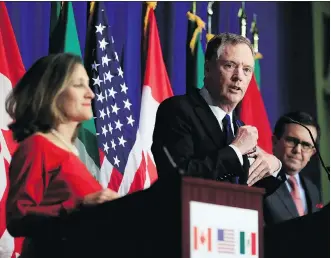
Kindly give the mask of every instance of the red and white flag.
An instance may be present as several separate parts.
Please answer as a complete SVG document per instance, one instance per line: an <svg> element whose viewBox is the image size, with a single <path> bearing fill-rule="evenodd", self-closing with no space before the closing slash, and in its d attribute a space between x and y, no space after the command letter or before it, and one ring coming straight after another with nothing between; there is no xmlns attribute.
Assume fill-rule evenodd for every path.
<svg viewBox="0 0 331 258"><path fill-rule="evenodd" d="M169 79L164 62L162 52L158 30L154 10L152 4L148 8L147 13L148 17L146 38L147 42L147 55L143 89L142 90L142 94L139 129L143 144L143 152L145 157L147 168L146 178L147 178L146 184L152 184L157 178L157 172L153 156L151 151L152 139L157 111L158 107L162 101L174 95L173 94Z"/></svg>
<svg viewBox="0 0 331 258"><path fill-rule="evenodd" d="M193 249L197 251L202 251L211 252L212 250L212 229L210 228L203 228L194 226L193 229Z"/></svg>
<svg viewBox="0 0 331 258"><path fill-rule="evenodd" d="M6 228L6 200L8 192L8 171L11 157L17 146L16 142L13 140L11 131L8 128L8 124L12 121L5 110L5 100L8 94L25 72L25 70L13 30L6 7L4 2L0 2L0 82L0 160L0 258L6 258L17 257L21 252L21 245L24 238L15 238L11 237Z"/></svg>
<svg viewBox="0 0 331 258"><path fill-rule="evenodd" d="M173 96L172 90L164 62L162 53L157 25L153 7L153 4L148 3L146 18L147 23L146 40L147 46L145 75L142 93L139 124L137 130L136 138L127 160L124 173L118 173L120 170L113 168L115 167L108 158L104 158L102 162L101 172L105 171L104 174L111 170L108 187L117 191L122 195L145 189L155 182L158 177L155 162L151 150L152 142L152 138L157 110L160 103L167 98ZM133 109L135 103L131 101ZM108 182L107 177L106 180L100 180ZM130 84L128 88L130 91Z"/></svg>

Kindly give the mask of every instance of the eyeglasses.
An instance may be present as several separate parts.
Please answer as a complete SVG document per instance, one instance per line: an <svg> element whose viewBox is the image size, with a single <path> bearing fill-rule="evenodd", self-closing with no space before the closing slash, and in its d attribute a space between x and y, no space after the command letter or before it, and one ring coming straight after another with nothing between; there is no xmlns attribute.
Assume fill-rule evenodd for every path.
<svg viewBox="0 0 331 258"><path fill-rule="evenodd" d="M289 136L285 137L284 139L287 147L295 148L296 146L300 144L303 151L305 152L309 152L313 150L314 148L315 147L311 144L307 142L303 141L301 141L297 138Z"/></svg>

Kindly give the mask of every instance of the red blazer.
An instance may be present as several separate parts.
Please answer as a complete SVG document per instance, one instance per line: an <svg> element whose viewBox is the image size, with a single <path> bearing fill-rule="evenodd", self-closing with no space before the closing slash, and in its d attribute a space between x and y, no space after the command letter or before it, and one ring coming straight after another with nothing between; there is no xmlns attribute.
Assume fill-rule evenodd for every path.
<svg viewBox="0 0 331 258"><path fill-rule="evenodd" d="M60 148L41 135L32 135L21 143L12 158L9 170L9 190L6 209L7 213L7 228L10 234L16 237L22 236L27 237L40 237L46 229L44 220L35 218L42 217L59 217L64 216L71 211L79 206L84 196L102 190L102 186L98 182L89 172L79 158L72 153ZM26 219L32 215L35 219Z"/></svg>

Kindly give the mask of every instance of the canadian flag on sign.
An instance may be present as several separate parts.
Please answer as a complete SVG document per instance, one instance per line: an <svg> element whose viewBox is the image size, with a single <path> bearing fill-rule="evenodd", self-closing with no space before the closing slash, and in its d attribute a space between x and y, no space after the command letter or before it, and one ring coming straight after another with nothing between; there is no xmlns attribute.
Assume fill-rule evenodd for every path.
<svg viewBox="0 0 331 258"><path fill-rule="evenodd" d="M205 250L209 252L213 251L212 250L212 232L211 228L203 229L195 226L193 229L193 246L194 250Z"/></svg>

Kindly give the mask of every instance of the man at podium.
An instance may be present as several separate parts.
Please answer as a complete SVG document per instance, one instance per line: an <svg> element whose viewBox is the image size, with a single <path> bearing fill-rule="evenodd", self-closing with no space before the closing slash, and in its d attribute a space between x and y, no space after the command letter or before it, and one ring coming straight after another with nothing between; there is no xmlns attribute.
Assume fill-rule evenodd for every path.
<svg viewBox="0 0 331 258"><path fill-rule="evenodd" d="M226 181L234 183L253 185L258 181L268 176L277 174L281 167L281 163L276 157L265 152L257 147L258 132L255 127L243 124L236 116L233 111L244 96L254 71L254 52L249 40L239 35L228 33L222 33L213 37L208 44L205 56L205 70L204 87L193 91L182 96L174 96L162 102L158 108L154 130L152 150L160 179L172 169L169 159L162 149L166 148L179 168L183 170L189 176L205 178L220 181ZM255 158L251 165L249 158Z"/></svg>
<svg viewBox="0 0 331 258"><path fill-rule="evenodd" d="M277 223L315 212L319 210L321 203L320 194L317 188L310 179L304 176L300 173L310 160L310 159L316 152L313 142L309 134L308 130L301 125L293 122L291 120L298 122L308 127L312 134L316 143L320 136L320 130L319 126L312 116L304 112L291 112L281 117L277 122L274 129L273 143L275 156L281 160L283 166L278 176L284 181L274 192L265 198L264 203L264 217L266 225Z"/></svg>

